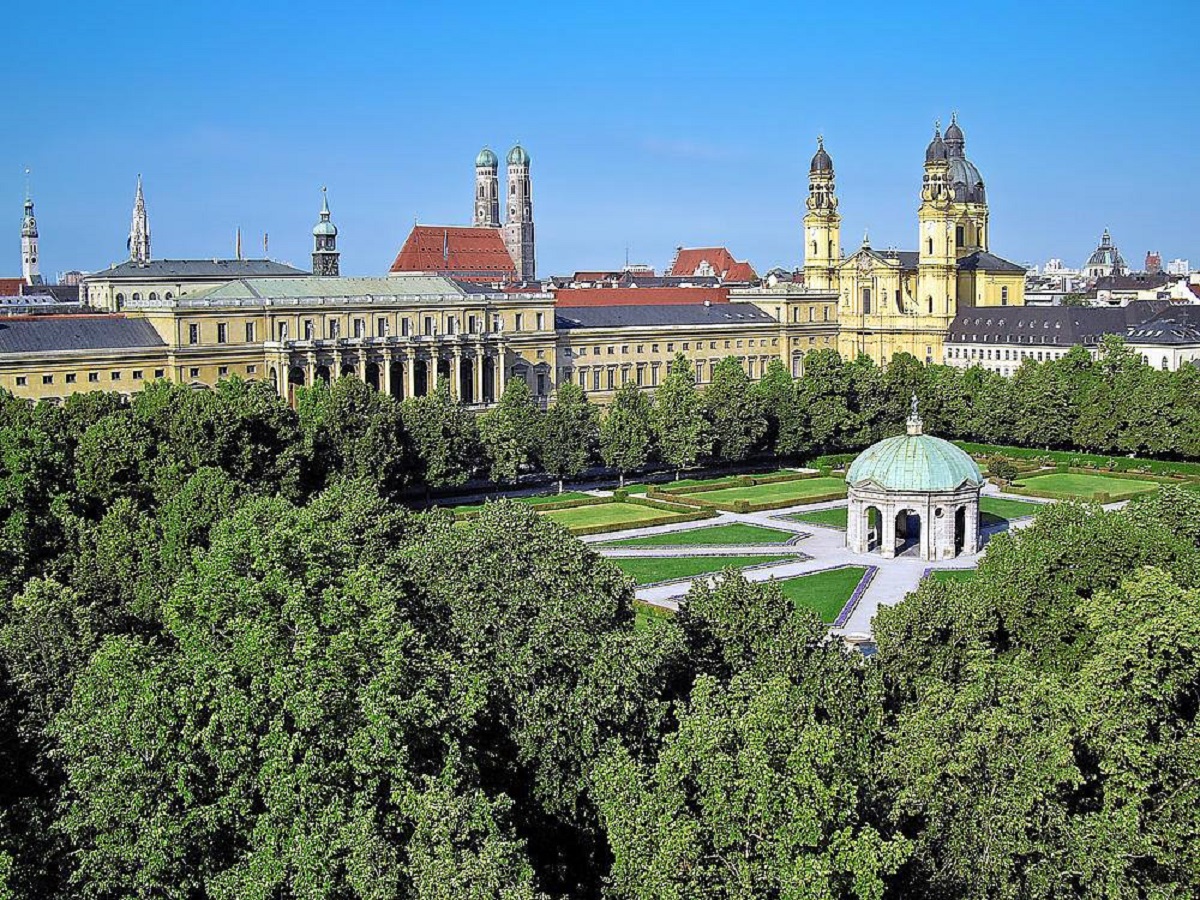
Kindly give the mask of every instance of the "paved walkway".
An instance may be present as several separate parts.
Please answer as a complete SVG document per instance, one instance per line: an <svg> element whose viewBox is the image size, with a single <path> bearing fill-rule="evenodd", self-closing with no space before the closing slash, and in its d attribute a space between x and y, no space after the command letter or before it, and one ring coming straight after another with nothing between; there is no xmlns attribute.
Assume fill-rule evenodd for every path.
<svg viewBox="0 0 1200 900"><path fill-rule="evenodd" d="M974 569L986 549L986 543L994 534L1024 526L1030 519L1017 519L1007 524L983 528L984 549L979 555L932 563L913 555L887 560L876 554L857 554L846 549L843 529L785 519L790 514L846 506L845 499L816 504L804 504L768 512L744 514L723 513L714 518L694 522L634 529L584 537L585 542L593 544L644 536L679 532L737 522L792 532L803 537L797 544L705 547L698 546L629 548L597 547L598 552L611 557L644 557L718 555L779 555L795 553L796 559L743 572L747 581L756 582L787 578L842 566L878 566L878 572L843 628L833 630L836 634L870 637L872 619L880 607L895 604L916 588L927 569ZM640 588L636 592L637 600L677 611L679 600L691 586L691 579ZM983 490L984 495L1037 503L1042 501L1002 493L989 483ZM711 580L713 575L699 576Z"/></svg>

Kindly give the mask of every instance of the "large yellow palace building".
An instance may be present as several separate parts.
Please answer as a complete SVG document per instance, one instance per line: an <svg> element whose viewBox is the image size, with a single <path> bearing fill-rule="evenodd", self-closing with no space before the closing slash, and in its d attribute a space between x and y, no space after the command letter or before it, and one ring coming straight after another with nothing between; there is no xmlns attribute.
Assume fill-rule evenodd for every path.
<svg viewBox="0 0 1200 900"><path fill-rule="evenodd" d="M918 248L914 251L875 250L864 236L862 247L848 256L841 255L840 226L833 162L820 139L810 166L810 185L805 218L805 288L810 291L824 291L837 296L839 328L838 348L846 359L865 353L882 364L898 352L907 352L928 363L943 361L943 342L954 317L966 307L1024 306L1024 268L989 252L988 208L983 178L964 152L965 140L961 127L953 119L943 138L938 128L926 151L918 219Z"/></svg>

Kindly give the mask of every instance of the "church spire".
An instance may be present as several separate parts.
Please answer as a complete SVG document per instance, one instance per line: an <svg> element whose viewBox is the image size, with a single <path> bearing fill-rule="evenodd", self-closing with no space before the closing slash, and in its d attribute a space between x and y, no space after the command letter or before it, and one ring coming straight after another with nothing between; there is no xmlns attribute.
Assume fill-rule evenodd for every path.
<svg viewBox="0 0 1200 900"><path fill-rule="evenodd" d="M130 260L142 264L150 262L151 256L150 232L144 198L141 175L139 174L137 180L137 186L129 236L127 245L130 253Z"/></svg>
<svg viewBox="0 0 1200 900"><path fill-rule="evenodd" d="M25 282L30 285L41 284L42 279L39 273L38 256L38 230L34 210L34 204L29 190L28 181L29 170L27 170L26 198L24 202L24 213L21 230L22 268L22 275Z"/></svg>
<svg viewBox="0 0 1200 900"><path fill-rule="evenodd" d="M340 274L339 253L336 247L337 227L332 223L326 188L322 187L322 206L319 216L319 222L313 227L314 246L312 257L312 271L313 275L336 277Z"/></svg>

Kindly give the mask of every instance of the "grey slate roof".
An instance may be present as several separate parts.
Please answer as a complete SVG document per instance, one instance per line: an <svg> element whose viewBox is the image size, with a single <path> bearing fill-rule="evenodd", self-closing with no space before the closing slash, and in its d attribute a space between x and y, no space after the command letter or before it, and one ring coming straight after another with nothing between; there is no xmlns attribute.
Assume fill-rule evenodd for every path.
<svg viewBox="0 0 1200 900"><path fill-rule="evenodd" d="M285 264L265 259L189 259L179 260L161 259L142 264L132 261L128 261L87 276L88 280L111 278L159 279L182 278L228 280L249 277L282 277L306 275L310 273Z"/></svg>
<svg viewBox="0 0 1200 900"><path fill-rule="evenodd" d="M1023 274L1027 271L1025 267L1018 265L986 251L976 251L958 260L959 269L1015 273Z"/></svg>
<svg viewBox="0 0 1200 900"><path fill-rule="evenodd" d="M575 307L558 310L555 315L557 329L562 329L673 326L691 326L710 325L715 326L776 324L775 318L749 304L716 303L709 306L698 304Z"/></svg>
<svg viewBox="0 0 1200 900"><path fill-rule="evenodd" d="M0 354L43 353L79 350L146 349L165 347L165 343L150 323L143 319L131 319L120 316L77 315L0 318Z"/></svg>
<svg viewBox="0 0 1200 900"><path fill-rule="evenodd" d="M1200 343L1200 306L1181 305L1170 307L1152 319L1130 327L1126 335L1127 340L1132 343L1158 345L1176 345Z"/></svg>
<svg viewBox="0 0 1200 900"><path fill-rule="evenodd" d="M1146 321L1170 306L1159 301L1129 303L1126 307L1085 307L1041 306L968 308L960 312L951 323L947 337L948 343L979 343L1071 346L1075 344L1091 345L1107 334L1124 335L1130 327Z"/></svg>

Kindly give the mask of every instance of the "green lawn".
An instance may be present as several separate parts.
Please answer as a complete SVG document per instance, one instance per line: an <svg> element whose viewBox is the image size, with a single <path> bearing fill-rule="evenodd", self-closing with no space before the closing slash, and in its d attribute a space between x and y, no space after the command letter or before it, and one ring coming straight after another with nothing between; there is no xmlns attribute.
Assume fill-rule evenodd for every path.
<svg viewBox="0 0 1200 900"><path fill-rule="evenodd" d="M634 626L635 630L644 630L658 625L670 618L674 614L668 609L635 600L633 604L635 615Z"/></svg>
<svg viewBox="0 0 1200 900"><path fill-rule="evenodd" d="M1112 495L1124 495L1154 492L1159 487L1158 483L1096 474L1051 473L1021 479L1017 486L1054 495L1063 499L1094 499L1097 494L1103 492Z"/></svg>
<svg viewBox="0 0 1200 900"><path fill-rule="evenodd" d="M843 506L809 512L791 514L785 518L793 521L810 523L843 529L847 527L848 509Z"/></svg>
<svg viewBox="0 0 1200 900"><path fill-rule="evenodd" d="M784 594L798 609L805 608L815 610L826 623L833 622L852 594L867 570L862 567L847 567L795 577L776 582Z"/></svg>
<svg viewBox="0 0 1200 900"><path fill-rule="evenodd" d="M666 481L654 486L661 488L690 487L696 487L728 482L734 483L740 475L721 475L708 478L684 478L677 481ZM760 478L780 475L796 475L796 471L792 469L781 469L762 472L740 473L747 476Z"/></svg>
<svg viewBox="0 0 1200 900"><path fill-rule="evenodd" d="M980 501L981 525L988 525L1033 515L1045 505L1026 501L1005 499L985 496Z"/></svg>
<svg viewBox="0 0 1200 900"><path fill-rule="evenodd" d="M716 503L733 503L739 500L757 503L793 500L797 503L803 502L806 498L845 491L845 482L841 479L819 476L805 479L756 485L749 487L731 487L689 494L687 496Z"/></svg>
<svg viewBox="0 0 1200 900"><path fill-rule="evenodd" d="M641 522L660 519L671 514L668 510L652 508L630 503L606 503L571 508L545 511L540 514L551 520L570 528L591 527L603 525L611 525L614 531L637 526Z"/></svg>
<svg viewBox="0 0 1200 900"><path fill-rule="evenodd" d="M943 569L931 571L930 577L936 581L943 582L965 582L974 579L976 575L976 569Z"/></svg>
<svg viewBox="0 0 1200 900"><path fill-rule="evenodd" d="M793 532L742 523L732 523L642 537L606 542L604 546L623 547L660 546L705 546L773 544L784 543L795 536Z"/></svg>
<svg viewBox="0 0 1200 900"><path fill-rule="evenodd" d="M790 556L707 556L616 558L611 560L626 574L634 578L638 585L643 585L698 576L718 572L730 567L737 568L794 559Z"/></svg>

